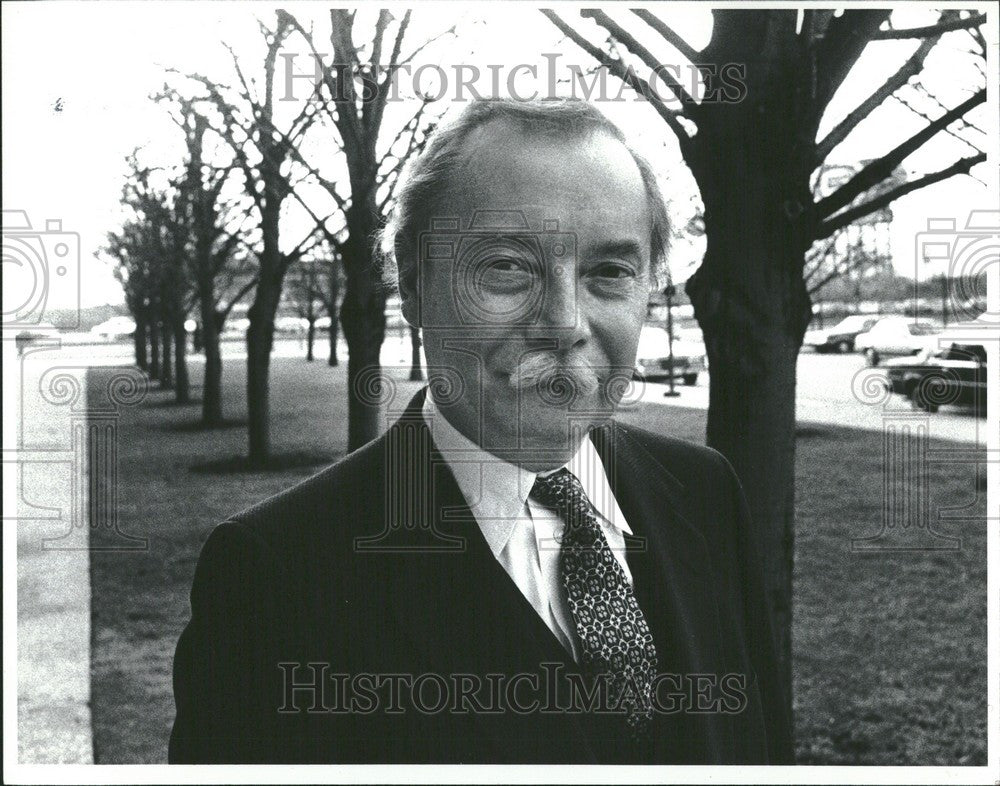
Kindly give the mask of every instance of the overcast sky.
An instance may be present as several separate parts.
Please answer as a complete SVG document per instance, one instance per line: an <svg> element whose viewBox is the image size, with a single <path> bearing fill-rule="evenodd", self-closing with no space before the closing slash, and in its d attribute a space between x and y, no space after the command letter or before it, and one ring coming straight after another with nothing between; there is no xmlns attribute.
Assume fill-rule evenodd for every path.
<svg viewBox="0 0 1000 786"><path fill-rule="evenodd" d="M122 302L121 293L107 263L95 257L109 230L120 225L119 201L126 154L142 145L147 163L170 165L181 156L181 138L162 108L147 98L168 80L179 86L185 82L165 71L199 72L227 83L233 79L231 60L220 42L226 40L246 61L247 71L256 72L262 47L256 19L273 24L275 7L285 7L303 21L314 18L319 36L329 27L325 6L259 3L79 3L3 3L3 208L26 210L35 228L43 228L47 219L62 219L64 230L80 233L83 306ZM448 75L456 63L497 64L505 78L516 64L541 64L541 88L546 78L544 54L559 55L559 69L574 63L587 70L593 64L530 5L446 4L416 6L408 38L413 46L452 24L458 24L458 36L438 42L417 63L440 64ZM930 217L956 217L961 225L972 207L997 207L995 161L973 171L988 187L969 177L958 177L896 202L891 234L896 269L913 276L915 239ZM669 132L648 104L631 101L601 103L601 108L624 128L660 171L675 217L690 214L697 191ZM926 123L893 101L867 119L835 153L834 159L845 163L879 156ZM828 128L891 73L915 47L914 41L872 43L831 106L823 128ZM949 34L929 58L926 84L949 107L968 97L976 79L959 34ZM658 12L696 47L706 43L712 19L705 6L663 4ZM953 139L943 136L903 163L906 170L915 173L938 170L972 151ZM977 139L987 150L996 151L996 92L970 116L991 135L992 143ZM676 278L685 279L699 254L697 245L680 244L672 261ZM892 21L899 27L933 22L932 5L898 12ZM289 237L308 228L303 217L289 214ZM309 151L322 162L326 140L315 138ZM304 45L286 48L303 54L299 71L309 68ZM990 27L991 69L996 69L996 42ZM665 62L684 62L661 44ZM531 91L531 78L522 74L517 89ZM570 8L562 15L589 31ZM392 110L401 118L410 105L402 102ZM70 306L55 292L51 307ZM426 90L436 71L424 70Z"/></svg>

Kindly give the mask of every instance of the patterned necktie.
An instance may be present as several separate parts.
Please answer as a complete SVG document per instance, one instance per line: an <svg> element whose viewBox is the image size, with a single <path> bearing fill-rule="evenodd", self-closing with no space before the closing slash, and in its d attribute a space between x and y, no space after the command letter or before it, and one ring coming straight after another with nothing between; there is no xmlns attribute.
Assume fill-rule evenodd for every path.
<svg viewBox="0 0 1000 786"><path fill-rule="evenodd" d="M647 730L652 716L651 685L657 669L657 653L649 627L626 576L603 535L594 509L576 477L565 468L549 475L537 477L531 493L539 502L561 515L565 524L559 561L561 577L581 645L583 665L592 676L607 674L612 705L624 708L632 739L641 739Z"/></svg>

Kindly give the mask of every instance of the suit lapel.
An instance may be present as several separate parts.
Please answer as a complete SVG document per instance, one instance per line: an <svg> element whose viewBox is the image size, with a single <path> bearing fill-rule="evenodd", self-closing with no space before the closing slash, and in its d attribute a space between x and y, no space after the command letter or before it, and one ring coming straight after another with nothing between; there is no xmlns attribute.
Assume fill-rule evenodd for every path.
<svg viewBox="0 0 1000 786"><path fill-rule="evenodd" d="M387 498L397 498L375 525L396 539L374 556L386 581L390 615L424 671L440 674L539 673L540 663L556 663L569 672L579 672L574 662L492 554L448 466L434 447L421 413L426 388L413 398L400 420L385 435ZM681 675L717 673L723 656L719 614L711 587L711 563L705 538L692 523L687 490L624 426L614 423L591 432L617 502L634 533L626 538L628 562L634 576L636 595L653 631L660 662L658 671ZM683 745L704 744L706 761L726 746L711 715L665 716L658 759L693 758ZM539 727L541 750L554 761L597 762L578 715L562 713L557 721L563 726ZM510 724L499 716L479 715L472 719L491 742L496 762L511 757Z"/></svg>
<svg viewBox="0 0 1000 786"><path fill-rule="evenodd" d="M687 489L624 426L614 423L591 433L607 471L613 493L634 534L626 537L627 559L634 575L636 596L650 624L658 651L660 672L684 676L718 673L723 661L723 643L717 605L711 583L711 561L705 538L691 522L697 511L692 511ZM685 744L684 739L707 747L701 754L708 760L717 760L714 752L725 748L724 729L716 725L714 714L696 715L683 714L663 716L666 731L661 736L665 745ZM688 749L680 754L690 761L699 755Z"/></svg>
<svg viewBox="0 0 1000 786"><path fill-rule="evenodd" d="M440 674L540 674L541 663L555 663L567 671L577 669L572 659L495 558L444 459L435 450L421 412L426 389L417 394L400 419L386 434L387 467L407 501L405 526L397 530L396 547L379 555L388 582L389 603L396 625L403 632L422 668ZM545 753L555 761L594 761L575 715L561 715L566 734L547 735ZM481 716L473 719L491 739L499 761L510 758L512 740L503 731L509 727L501 716Z"/></svg>

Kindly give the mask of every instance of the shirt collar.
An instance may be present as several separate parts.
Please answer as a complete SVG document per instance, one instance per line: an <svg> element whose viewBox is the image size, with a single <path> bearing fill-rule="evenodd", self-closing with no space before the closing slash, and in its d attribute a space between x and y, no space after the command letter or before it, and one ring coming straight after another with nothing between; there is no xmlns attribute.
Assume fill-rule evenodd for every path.
<svg viewBox="0 0 1000 786"><path fill-rule="evenodd" d="M430 429L435 446L447 463L494 556L500 554L508 542L526 503L537 476L549 474L558 470L537 473L503 460L484 450L455 429L437 409L429 389L422 408L423 417ZM600 455L589 438L583 439L572 458L563 467L575 475L596 510L610 525L627 534L633 534L619 508L612 493Z"/></svg>

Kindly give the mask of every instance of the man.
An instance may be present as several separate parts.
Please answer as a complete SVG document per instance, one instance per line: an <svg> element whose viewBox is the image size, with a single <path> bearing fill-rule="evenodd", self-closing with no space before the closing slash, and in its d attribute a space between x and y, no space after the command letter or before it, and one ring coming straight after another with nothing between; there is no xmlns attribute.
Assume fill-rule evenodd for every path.
<svg viewBox="0 0 1000 786"><path fill-rule="evenodd" d="M236 516L212 532L198 564L191 596L192 617L178 644L175 669L177 716L169 747L173 762L790 763L790 735L746 504L733 470L718 452L616 423L612 417L629 384L648 298L665 254L666 216L652 171L625 143L622 133L586 102L474 102L436 135L410 172L387 233L395 256L404 317L422 330L431 383L401 410L386 434L313 478Z"/></svg>

